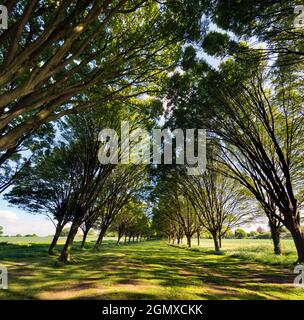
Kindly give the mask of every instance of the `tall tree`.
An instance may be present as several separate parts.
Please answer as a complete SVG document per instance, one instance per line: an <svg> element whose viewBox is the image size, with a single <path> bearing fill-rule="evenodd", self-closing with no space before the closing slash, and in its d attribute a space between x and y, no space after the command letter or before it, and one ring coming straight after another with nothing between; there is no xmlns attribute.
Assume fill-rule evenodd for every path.
<svg viewBox="0 0 304 320"><path fill-rule="evenodd" d="M213 119L216 128L214 131L222 142L221 146L223 163L233 172L235 177L249 189L256 197L268 214L282 223L292 234L297 250L299 263L304 261L304 238L300 226L300 205L303 201L300 183L302 172L300 158L302 152L303 144L299 141L303 127L303 118L301 114L302 96L298 85L292 86L284 86L283 91L277 91L267 85L270 78L262 67L253 73L251 79L238 86L236 91L229 85L220 89L217 95L221 109ZM262 196L265 192L267 193L267 197ZM278 210L273 210L273 204Z"/></svg>
<svg viewBox="0 0 304 320"><path fill-rule="evenodd" d="M184 194L189 200L193 207L201 225L210 233L214 241L215 251L219 251L221 247L221 241L222 239L228 231L250 221L249 217L249 213L246 207L247 199L246 195L235 181L219 173L215 164L208 168L206 172L202 172L201 176L185 176L180 182L181 187L180 190L184 190ZM198 226L195 226L194 232Z"/></svg>
<svg viewBox="0 0 304 320"><path fill-rule="evenodd" d="M149 83L156 83L160 76L173 66L178 59L181 42L200 37L201 16L205 6L204 1L172 1L160 3L158 1L146 0L129 1L123 0L97 0L35 1L6 1L9 13L9 29L0 31L0 147L3 156L9 153L29 135L41 125L84 108L98 105L101 101L106 102L114 96L128 95L136 95L156 89L148 86ZM92 99L91 92L95 92L98 87L98 98Z"/></svg>
<svg viewBox="0 0 304 320"><path fill-rule="evenodd" d="M233 39L227 34L211 31L207 37L208 44L212 43L223 53L227 50L231 53L246 50L246 48L242 48L237 42L235 38L242 40L246 39L253 43L251 48L258 52L262 52L264 60L270 58L274 59L278 56L283 57L285 64L293 65L294 64L302 64L304 56L304 37L303 26L295 24L296 20L301 20L300 12L296 13L295 8L304 3L296 0L282 0L278 1L268 0L240 0L242 1L234 0L228 2L224 0L216 0L212 2L212 8L210 11L211 20L221 29L234 35ZM261 50L261 47L256 46L257 39L263 44L265 48ZM215 39L219 40L217 44L214 43Z"/></svg>
<svg viewBox="0 0 304 320"><path fill-rule="evenodd" d="M128 203L122 207L118 215L116 215L110 228L110 230L117 232L117 243L115 244L119 245L121 240L123 236L127 234L128 230L137 218L139 216L143 216L144 214L144 206L136 197L132 197Z"/></svg>
<svg viewBox="0 0 304 320"><path fill-rule="evenodd" d="M55 147L53 150L49 150L43 154L39 154L33 162L31 167L26 170L26 174L24 173L22 179L18 180L10 192L4 196L10 203L35 214L42 214L47 216L53 223L55 227L55 234L49 249L49 253L53 254L59 237L64 227L70 220L72 216L71 203L74 191L74 175L75 173L72 159L65 145Z"/></svg>
<svg viewBox="0 0 304 320"><path fill-rule="evenodd" d="M99 230L99 235L94 248L98 251L105 234L111 225L113 221L123 208L142 187L143 189L145 182L145 169L139 165L119 165L113 170L111 175L107 180L95 204L98 217L94 227Z"/></svg>
<svg viewBox="0 0 304 320"><path fill-rule="evenodd" d="M55 130L51 124L44 124L35 132L31 132L28 136L26 140L21 142L10 149L5 153L0 156L0 193L2 193L11 186L16 183L17 180L21 180L28 174L27 171L31 165L31 161L40 154L43 150L47 150L51 145L53 141L55 134Z"/></svg>

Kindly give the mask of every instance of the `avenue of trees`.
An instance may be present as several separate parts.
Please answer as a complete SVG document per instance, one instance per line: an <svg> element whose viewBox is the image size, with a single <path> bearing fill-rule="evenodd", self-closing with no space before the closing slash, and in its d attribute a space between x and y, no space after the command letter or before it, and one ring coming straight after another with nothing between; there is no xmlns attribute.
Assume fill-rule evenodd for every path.
<svg viewBox="0 0 304 320"><path fill-rule="evenodd" d="M215 251L222 249L222 239L234 230L237 237L243 238L241 227L264 219L269 227L275 254L282 254L280 242L282 229L288 230L294 242L299 263L304 263L304 237L301 217L304 198L303 178L304 174L303 158L304 150L303 83L304 29L294 27L294 8L299 1L211 0L135 0L95 1L91 0L33 1L4 1L9 11L8 30L0 30L0 192L8 202L31 213L44 215L54 223L55 231L48 254L57 254L56 247L60 235L69 228L59 260L69 262L74 242L79 229L83 232L81 248L85 248L88 235L94 230L96 235L94 250L101 250L103 240L108 231L118 236L117 245L158 235L180 244L185 237L190 248L194 237L199 245L203 234L212 237ZM178 165L175 157L171 165L102 164L98 157L101 145L99 134L102 129L110 128L120 132L121 122L128 120L132 131L138 128L149 130L159 127L163 129L207 129L206 169L195 176L188 175L186 165ZM180 152L176 146L172 135L174 152Z"/></svg>

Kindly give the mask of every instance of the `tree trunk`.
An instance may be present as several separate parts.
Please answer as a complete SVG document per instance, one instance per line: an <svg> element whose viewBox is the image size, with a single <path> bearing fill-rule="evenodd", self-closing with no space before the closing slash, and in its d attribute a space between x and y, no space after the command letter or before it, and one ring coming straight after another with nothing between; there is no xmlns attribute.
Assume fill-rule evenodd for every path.
<svg viewBox="0 0 304 320"><path fill-rule="evenodd" d="M54 254L54 249L57 244L59 238L63 228L65 224L58 224L56 227L56 229L55 234L48 250L48 252L50 255L54 255L55 253Z"/></svg>
<svg viewBox="0 0 304 320"><path fill-rule="evenodd" d="M83 237L80 248L82 250L84 247L86 242L87 236L89 232L90 229L89 229L85 231L83 235Z"/></svg>
<svg viewBox="0 0 304 320"><path fill-rule="evenodd" d="M216 234L213 234L212 237L213 238L215 251L218 252L220 251L219 240Z"/></svg>
<svg viewBox="0 0 304 320"><path fill-rule="evenodd" d="M269 225L271 233L273 243L274 247L274 252L276 255L280 255L282 253L281 249L280 232L280 225L277 224L277 223L269 221Z"/></svg>
<svg viewBox="0 0 304 320"><path fill-rule="evenodd" d="M191 247L191 236L187 235L186 234L187 240L187 245L190 249Z"/></svg>
<svg viewBox="0 0 304 320"><path fill-rule="evenodd" d="M65 263L70 261L71 259L71 251L74 239L77 233L78 229L80 225L79 223L73 223L71 227L63 249L59 258L59 260Z"/></svg>
<svg viewBox="0 0 304 320"><path fill-rule="evenodd" d="M118 234L118 238L116 244L117 245L119 245L120 241L122 237L122 235Z"/></svg>
<svg viewBox="0 0 304 320"><path fill-rule="evenodd" d="M218 238L219 242L219 247L221 250L222 246L222 237L221 236Z"/></svg>
<svg viewBox="0 0 304 320"><path fill-rule="evenodd" d="M199 248L200 245L200 233L198 230L197 235L197 244Z"/></svg>
<svg viewBox="0 0 304 320"><path fill-rule="evenodd" d="M99 248L103 240L103 238L105 234L105 230L101 229L100 233L99 234L98 238L94 246L94 250L97 251L99 251Z"/></svg>
<svg viewBox="0 0 304 320"><path fill-rule="evenodd" d="M298 258L297 263L304 263L304 237L299 224L294 223L290 224L292 225L286 226L289 230L290 231L292 236L297 250L297 254Z"/></svg>

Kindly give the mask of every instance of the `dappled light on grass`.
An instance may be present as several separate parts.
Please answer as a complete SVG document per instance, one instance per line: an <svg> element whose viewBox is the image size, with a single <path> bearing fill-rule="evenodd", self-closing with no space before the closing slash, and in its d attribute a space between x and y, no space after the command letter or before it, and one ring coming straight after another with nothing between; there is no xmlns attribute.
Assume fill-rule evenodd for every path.
<svg viewBox="0 0 304 320"><path fill-rule="evenodd" d="M304 299L304 290L295 289L292 284L294 276L290 267L279 265L270 265L267 261L263 263L246 260L244 256L231 256L233 248L231 240L229 251L220 255L214 255L207 247L196 250L183 249L171 246L162 241L153 241L116 246L114 240L107 240L102 246L100 252L92 252L94 242L89 242L86 249L82 251L78 250L74 251L75 262L66 265L58 263L56 257L48 257L47 252L48 243L34 243L29 246L13 244L9 244L0 246L0 258L3 264L7 266L9 271L9 289L0 291L0 299ZM258 254L263 246L263 239L256 246L250 245L252 255ZM240 245L240 241L234 241L236 248ZM209 240L202 240L206 245ZM77 241L75 249L80 245ZM289 256L281 256L287 260Z"/></svg>

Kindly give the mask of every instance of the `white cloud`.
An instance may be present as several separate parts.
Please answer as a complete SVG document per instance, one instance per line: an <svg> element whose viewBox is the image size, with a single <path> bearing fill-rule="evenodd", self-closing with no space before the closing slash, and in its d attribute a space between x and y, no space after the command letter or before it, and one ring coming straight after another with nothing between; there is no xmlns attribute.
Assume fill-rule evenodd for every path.
<svg viewBox="0 0 304 320"><path fill-rule="evenodd" d="M49 235L54 233L54 227L51 221L42 216L35 216L28 214L21 213L19 214L11 210L0 210L0 224L3 228L4 234L8 235L23 234L32 234L34 233L38 235L44 236Z"/></svg>
<svg viewBox="0 0 304 320"><path fill-rule="evenodd" d="M10 223L14 223L18 222L18 218L16 213L10 210L0 210L0 221L2 220L6 221Z"/></svg>

